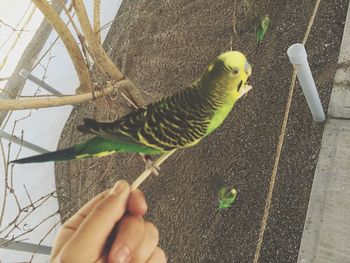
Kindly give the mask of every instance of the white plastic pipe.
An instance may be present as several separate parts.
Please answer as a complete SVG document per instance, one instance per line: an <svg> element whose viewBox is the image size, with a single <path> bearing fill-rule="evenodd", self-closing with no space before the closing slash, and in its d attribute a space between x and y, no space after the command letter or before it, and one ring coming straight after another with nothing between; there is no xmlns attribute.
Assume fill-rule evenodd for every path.
<svg viewBox="0 0 350 263"><path fill-rule="evenodd" d="M34 253L34 252L40 254L50 255L52 248L52 247L47 246L39 245L32 243L25 242L12 240L1 238L0 239L0 248L2 249L6 249L20 251Z"/></svg>
<svg viewBox="0 0 350 263"><path fill-rule="evenodd" d="M297 76L300 84L302 88L309 107L311 111L313 118L316 122L323 122L325 119L325 114L319 97L313 77L310 68L307 58L307 54L305 48L303 44L294 44L288 48L287 52L289 59L292 64L296 66L297 70Z"/></svg>
<svg viewBox="0 0 350 263"><path fill-rule="evenodd" d="M10 134L0 129L0 137L11 142L39 153L41 154L46 153L50 152L49 151L39 146L26 141L22 140L18 137ZM1 260L0 262L1 263Z"/></svg>

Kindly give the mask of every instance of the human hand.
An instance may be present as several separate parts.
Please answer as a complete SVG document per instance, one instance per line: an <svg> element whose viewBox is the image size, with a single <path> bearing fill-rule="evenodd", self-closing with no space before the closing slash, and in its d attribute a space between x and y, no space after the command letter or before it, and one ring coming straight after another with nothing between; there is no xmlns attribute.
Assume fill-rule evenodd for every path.
<svg viewBox="0 0 350 263"><path fill-rule="evenodd" d="M143 217L147 209L147 205L143 193L138 190L131 192L129 184L125 181L119 181L113 188L98 195L86 204L74 215L64 223L56 238L51 255L51 262L78 263L82 262L87 263L91 262L104 263L162 263L167 261L163 250L158 247L159 236L157 228L150 222L145 221ZM114 235L110 235L118 222L117 231ZM110 247L107 252L106 247Z"/></svg>

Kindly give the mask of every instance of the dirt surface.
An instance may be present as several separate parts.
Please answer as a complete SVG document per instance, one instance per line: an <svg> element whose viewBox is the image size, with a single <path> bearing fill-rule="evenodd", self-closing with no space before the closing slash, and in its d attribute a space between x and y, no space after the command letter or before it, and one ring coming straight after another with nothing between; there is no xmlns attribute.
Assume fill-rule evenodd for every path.
<svg viewBox="0 0 350 263"><path fill-rule="evenodd" d="M286 55L287 48L294 43L301 42L314 6L314 1L297 0L293 1L254 1L250 0L236 1L180 0L166 1L124 0L120 10L105 43L106 48L115 62L129 78L135 81L147 101L152 101L179 90L184 85L198 76L206 64L222 52L230 49L231 38L233 48L245 53L253 65L253 76L251 80L254 90L236 105L233 111L219 129L195 147L175 153L162 167L161 176L149 178L141 188L145 192L150 207L147 217L159 227L161 238L160 243L169 257L169 262L183 263L240 262L253 262L279 135L291 80L292 68ZM295 91L285 140L273 195L272 205L264 238L259 262L296 262L324 125L313 122L301 89L297 86ZM125 178L131 182L142 172L144 165L139 156L122 154L98 159L58 163L56 167L57 181L62 216L69 216L94 195L112 185L117 179ZM309 55L309 59L323 105L327 110L335 72L347 8L348 0L322 1L306 47ZM97 105L93 102L78 107L74 109L63 131L59 148L70 146L85 138L75 130L84 117L92 117L100 120L115 119L131 109L123 100L103 101ZM216 185L222 181L234 186L239 193L234 206L219 212ZM258 52L255 56L255 36L252 23L254 18L269 13L272 25ZM235 23L236 35L232 29L233 19Z"/></svg>

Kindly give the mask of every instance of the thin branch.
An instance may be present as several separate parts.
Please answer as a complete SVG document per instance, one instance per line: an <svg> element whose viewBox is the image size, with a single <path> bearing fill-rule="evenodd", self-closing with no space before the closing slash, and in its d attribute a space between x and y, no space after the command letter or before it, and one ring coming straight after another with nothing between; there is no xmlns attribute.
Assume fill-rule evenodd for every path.
<svg viewBox="0 0 350 263"><path fill-rule="evenodd" d="M17 32L28 32L31 30L17 29L6 23L2 20L0 18L0 23L6 26L7 27L9 27L12 31Z"/></svg>
<svg viewBox="0 0 350 263"><path fill-rule="evenodd" d="M28 198L30 202L30 206L34 208L34 205L29 193L26 186L25 185L24 183L23 186L27 195Z"/></svg>
<svg viewBox="0 0 350 263"><path fill-rule="evenodd" d="M57 225L61 224L61 221L63 220L58 220L47 232L41 239L37 244L37 246L33 252L33 253L29 261L29 263L33 262L34 256L35 256L37 251L39 247L42 243L47 237L56 227ZM65 216L64 219L66 218Z"/></svg>
<svg viewBox="0 0 350 263"><path fill-rule="evenodd" d="M82 52L85 58L86 64L88 67L89 62L87 54L87 48L84 37L78 28L78 27L75 22L74 23L73 16L76 14L71 15L70 12L72 8L72 5L67 9L66 5L64 1L65 0L59 0L64 11L65 11L66 15L69 19L69 21L72 25L75 32L81 44Z"/></svg>
<svg viewBox="0 0 350 263"><path fill-rule="evenodd" d="M130 85L131 81L127 79L115 83L115 85L107 84L107 87L93 93L87 93L75 95L71 95L54 98L46 98L22 100L14 100L0 99L0 111L12 110L35 109L50 107L54 107L68 105L75 105L91 100L95 98L99 98L112 93L122 87Z"/></svg>
<svg viewBox="0 0 350 263"><path fill-rule="evenodd" d="M15 47L19 40L23 32L24 27L25 28L32 18L33 14L34 16L35 8L33 8L30 13L25 22L24 23L24 24L19 32L16 32L17 36L16 37L12 43L12 44L7 51L6 55L5 56L0 64L0 71L5 66L8 60L8 58L11 52Z"/></svg>
<svg viewBox="0 0 350 263"><path fill-rule="evenodd" d="M21 18L17 24L16 24L15 28L16 28L22 23L28 12L32 6L32 2L31 4L30 2L23 14ZM12 36L15 32L14 30L2 43L0 46L0 49L2 49ZM31 8L34 9L35 9L35 7Z"/></svg>
<svg viewBox="0 0 350 263"><path fill-rule="evenodd" d="M8 231L5 237L8 237L10 233L14 231L21 224L28 218L32 215L32 212L46 203L53 196L56 191L53 191L47 195L40 198L32 204L37 204L34 208L30 205L27 206L19 209L19 211L15 218L3 229L0 231L0 235L1 234L5 233L8 229ZM21 216L25 211L25 215L21 218ZM8 228L13 227L10 229Z"/></svg>
<svg viewBox="0 0 350 263"><path fill-rule="evenodd" d="M126 11L128 12L125 12L121 14L117 17L116 17L105 24L99 29L99 33L100 32L108 28L109 27L115 22L119 19L126 16L130 15L130 11Z"/></svg>
<svg viewBox="0 0 350 263"><path fill-rule="evenodd" d="M16 240L21 237L22 237L27 234L34 231L36 229L41 225L51 218L54 217L54 216L59 214L58 212L60 211L55 211L55 212L51 214L42 220L33 227L27 230L26 230L22 233L12 238L12 240Z"/></svg>
<svg viewBox="0 0 350 263"><path fill-rule="evenodd" d="M0 215L0 226L1 226L4 216L5 206L6 208L7 197L6 199L7 191L7 184L6 184L8 176L8 166L7 162L5 158L6 158L5 152L1 136L0 139L0 146L2 154L2 158L4 167L4 178L5 176L4 185L4 193L2 205Z"/></svg>

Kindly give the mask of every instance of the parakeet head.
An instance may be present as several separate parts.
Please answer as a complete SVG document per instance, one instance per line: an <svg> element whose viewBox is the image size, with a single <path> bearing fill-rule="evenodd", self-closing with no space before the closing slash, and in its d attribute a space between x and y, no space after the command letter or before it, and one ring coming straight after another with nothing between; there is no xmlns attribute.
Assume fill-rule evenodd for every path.
<svg viewBox="0 0 350 263"><path fill-rule="evenodd" d="M269 25L270 20L268 15L264 15L262 19L262 20L261 24L264 29L267 29Z"/></svg>
<svg viewBox="0 0 350 263"><path fill-rule="evenodd" d="M249 91L253 87L247 85L247 81L250 76L252 72L251 66L244 55L240 52L236 51L230 51L222 54L218 56L216 60L211 64L209 66L208 71L214 73L219 78L225 80L225 83L228 83L227 88L230 95L236 100L237 100Z"/></svg>

